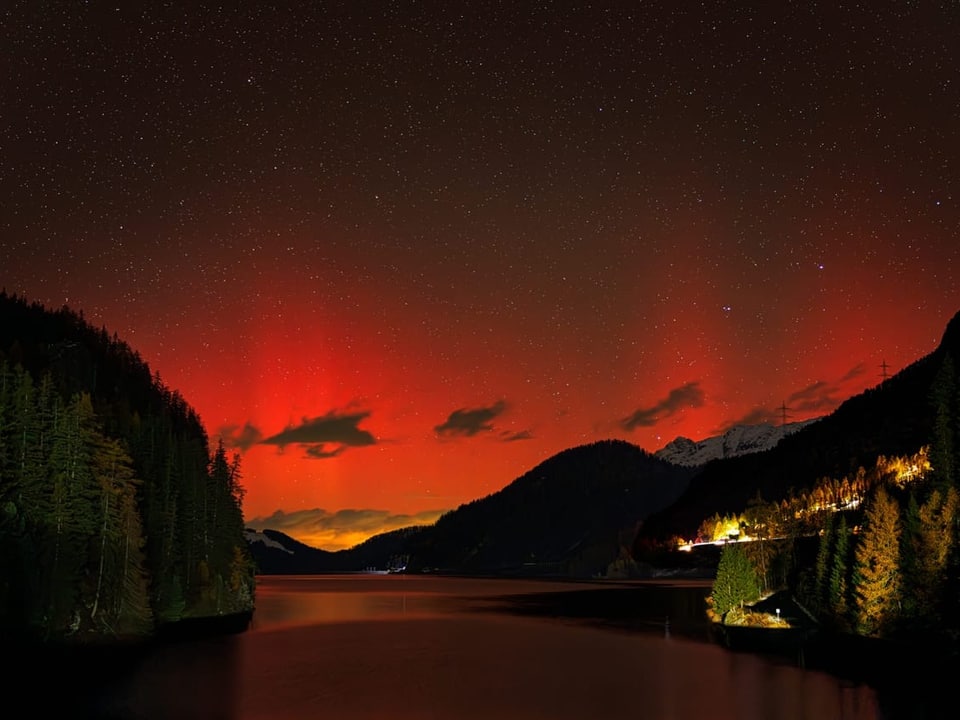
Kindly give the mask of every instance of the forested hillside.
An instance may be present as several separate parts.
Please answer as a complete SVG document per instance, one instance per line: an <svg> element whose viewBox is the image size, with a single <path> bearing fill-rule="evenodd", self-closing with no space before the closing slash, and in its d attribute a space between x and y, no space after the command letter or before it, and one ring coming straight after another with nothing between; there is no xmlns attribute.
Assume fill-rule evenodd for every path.
<svg viewBox="0 0 960 720"><path fill-rule="evenodd" d="M744 624L743 605L768 592L783 590L800 603L819 626L846 635L897 640L955 653L960 633L960 378L955 358L960 350L960 313L950 323L938 350L889 380L879 389L850 400L833 415L817 424L838 433L852 417L874 416L863 424L874 433L851 429L842 440L821 443L822 434L801 432L795 437L806 440L811 457L845 443L851 448L835 458L838 473L814 477L782 497L768 497L754 476L755 496L733 513L718 505L685 540L668 539L689 550L704 542L722 544L711 609L725 623ZM899 418L905 427L893 433ZM641 542L636 549L640 557L645 546Z"/></svg>
<svg viewBox="0 0 960 720"><path fill-rule="evenodd" d="M445 569L461 572L592 577L607 572L610 564L627 552L636 528L649 514L671 504L684 490L694 469L670 464L623 440L605 440L569 449L552 456L495 493L463 505L441 517L434 526L415 536L407 548L412 569Z"/></svg>
<svg viewBox="0 0 960 720"><path fill-rule="evenodd" d="M669 504L682 492L695 469L674 465L622 440L607 440L567 449L545 460L497 492L462 505L442 516L434 525L405 528L373 537L354 548L331 553L305 547L286 536L267 530L260 538L255 532L249 535L253 552L263 574L355 571L373 567L383 570L404 568L408 572L441 572L514 576L552 576L591 577L612 572L630 573L629 550L637 527L648 514ZM274 540L275 546L269 546L262 540Z"/></svg>
<svg viewBox="0 0 960 720"><path fill-rule="evenodd" d="M727 514L739 512L759 494L764 501L781 501L812 487L821 478L853 477L860 467L871 468L880 456L900 456L912 454L932 441L939 411L931 398L931 393L945 362L960 355L960 316L959 312L949 323L937 348L877 386L845 401L831 414L785 438L775 447L764 452L711 462L690 481L689 487L676 503L649 517L637 541L642 544L659 541L674 536L691 537L703 519L714 513Z"/></svg>
<svg viewBox="0 0 960 720"><path fill-rule="evenodd" d="M104 329L97 330L71 309L52 310L0 292L0 568L0 629L9 636L50 639L87 639L146 636L181 619L250 614L254 604L254 568L243 533L242 490L239 457L229 457L222 444L212 449L197 413L177 391L166 387L134 350Z"/></svg>

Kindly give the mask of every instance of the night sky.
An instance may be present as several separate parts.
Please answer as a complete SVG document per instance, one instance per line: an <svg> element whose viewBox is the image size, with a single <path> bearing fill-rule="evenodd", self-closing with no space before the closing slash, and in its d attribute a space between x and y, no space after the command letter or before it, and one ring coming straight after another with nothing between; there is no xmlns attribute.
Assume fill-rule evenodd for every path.
<svg viewBox="0 0 960 720"><path fill-rule="evenodd" d="M953 3L683 3L371 2L209 5L26 1L0 9L0 287L53 308L66 304L127 342L198 411L214 443L221 436L241 454L247 520L335 550L381 530L420 522L499 489L560 449L620 437L654 452L678 435L700 440L739 422L797 421L820 415L933 350L960 304L960 5Z"/></svg>

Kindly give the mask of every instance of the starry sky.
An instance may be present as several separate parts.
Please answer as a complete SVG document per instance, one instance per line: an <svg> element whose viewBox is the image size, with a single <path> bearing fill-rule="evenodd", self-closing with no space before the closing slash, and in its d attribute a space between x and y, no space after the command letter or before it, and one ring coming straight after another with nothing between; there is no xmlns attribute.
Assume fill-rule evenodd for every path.
<svg viewBox="0 0 960 720"><path fill-rule="evenodd" d="M155 3L13 1L0 10L0 287L55 308L66 304L127 342L198 411L213 442L220 438L241 455L247 521L333 550L383 530L418 523L496 490L564 448L608 438L625 439L653 452L677 436L704 439L740 422L797 421L818 416L933 350L960 304L960 7L955 3L720 2L550 3L501 2Z"/></svg>

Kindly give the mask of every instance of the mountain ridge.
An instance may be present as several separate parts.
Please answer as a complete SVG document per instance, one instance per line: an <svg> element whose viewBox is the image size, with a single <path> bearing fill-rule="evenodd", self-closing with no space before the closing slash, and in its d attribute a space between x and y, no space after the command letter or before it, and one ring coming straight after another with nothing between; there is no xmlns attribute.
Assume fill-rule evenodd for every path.
<svg viewBox="0 0 960 720"><path fill-rule="evenodd" d="M625 440L603 440L559 451L498 491L459 506L441 516L434 525L406 528L374 537L357 547L332 553L316 549L316 553L294 548L275 531L263 530L264 537L296 551L287 554L248 533L254 555L263 573L292 572L359 571L371 567L384 569L403 564L416 571L460 571L478 573L591 576L605 571L609 562L630 545L637 523L650 513L669 504L681 493L695 470L672 464Z"/></svg>
<svg viewBox="0 0 960 720"><path fill-rule="evenodd" d="M817 419L776 426L768 423L752 425L741 424L728 429L725 433L698 441L679 436L652 455L674 465L691 468L705 464L711 460L765 450L779 442L785 430L789 435ZM270 553L265 548L272 548L290 555L301 554L297 560L266 561L270 564L290 565L299 562L310 564L327 562L331 566L359 569L358 563L344 558L351 558L357 548L390 533L381 533L354 547L338 551L328 551L305 544L282 532L272 529L259 531L247 527L247 539L251 544L260 543L265 547L255 548L256 554L265 559ZM547 462L581 446L577 446L560 451L542 462ZM317 550L324 555L312 555L309 551ZM484 498L479 498L464 504L468 505ZM527 472L534 472L542 463ZM305 561L304 556L311 556Z"/></svg>
<svg viewBox="0 0 960 720"><path fill-rule="evenodd" d="M392 553L410 559L410 570L570 575L603 574L606 565L624 556L624 542L635 558L638 545L678 535L689 536L706 516L741 511L754 496L776 501L813 484L821 477L843 477L875 462L878 456L911 454L928 441L934 429L928 397L934 379L946 356L960 356L960 311L948 323L939 346L878 385L848 399L828 415L778 428L772 425L737 426L720 435L697 442L680 437L653 454L624 440L608 440L559 451L493 494L468 502L442 516L434 526L425 526L389 545ZM638 504L628 493L649 480L665 494ZM375 553L365 556L370 562L352 569L388 563L387 558ZM600 448L618 455L610 478L612 468ZM624 540L633 527L632 540Z"/></svg>
<svg viewBox="0 0 960 720"><path fill-rule="evenodd" d="M818 478L852 476L861 467L872 467L880 455L910 455L929 442L934 432L934 414L930 400L931 388L947 357L960 356L960 315L959 311L949 322L938 346L881 383L847 399L828 415L788 436L769 450L709 463L694 477L684 494L670 507L653 514L645 523L637 539L637 543L648 543L674 536L691 536L704 518L716 513L722 515L740 512L758 494L766 501L785 499L790 493L812 486Z"/></svg>
<svg viewBox="0 0 960 720"><path fill-rule="evenodd" d="M739 456L755 452L762 452L775 446L785 437L798 431L821 418L811 419L777 426L770 423L748 424L736 424L721 434L696 441L680 435L653 454L675 464L686 466L701 466L713 460Z"/></svg>

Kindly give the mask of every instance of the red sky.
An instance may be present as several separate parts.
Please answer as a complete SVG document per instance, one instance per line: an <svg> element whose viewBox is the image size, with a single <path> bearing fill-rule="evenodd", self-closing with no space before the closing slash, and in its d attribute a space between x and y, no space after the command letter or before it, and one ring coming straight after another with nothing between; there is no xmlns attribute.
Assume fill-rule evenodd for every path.
<svg viewBox="0 0 960 720"><path fill-rule="evenodd" d="M960 303L958 181L957 10L949 4L916 10L718 7L691 16L669 4L550 13L509 4L463 12L445 4L386 10L383 16L319 6L286 14L243 2L235 12L29 7L15 9L2 39L13 65L1 82L0 286L53 307L67 304L124 339L197 409L213 439L223 435L242 456L247 520L327 548L347 547L379 530L434 519L438 513L497 490L559 450L600 439L621 437L654 452L679 434L699 440L740 421L779 421L781 403L794 421L827 413L848 397L933 350Z"/></svg>

